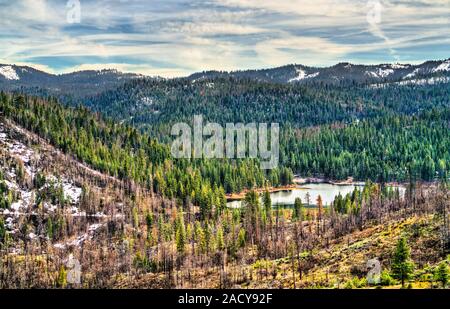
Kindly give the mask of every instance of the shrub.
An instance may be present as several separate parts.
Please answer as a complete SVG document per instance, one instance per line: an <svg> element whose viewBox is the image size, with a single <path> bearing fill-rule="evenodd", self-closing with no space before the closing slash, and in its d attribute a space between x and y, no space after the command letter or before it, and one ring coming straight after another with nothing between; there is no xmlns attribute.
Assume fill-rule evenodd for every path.
<svg viewBox="0 0 450 309"><path fill-rule="evenodd" d="M380 284L383 286L388 286L397 284L395 279L391 277L390 273L387 271L383 271L381 274L380 280Z"/></svg>

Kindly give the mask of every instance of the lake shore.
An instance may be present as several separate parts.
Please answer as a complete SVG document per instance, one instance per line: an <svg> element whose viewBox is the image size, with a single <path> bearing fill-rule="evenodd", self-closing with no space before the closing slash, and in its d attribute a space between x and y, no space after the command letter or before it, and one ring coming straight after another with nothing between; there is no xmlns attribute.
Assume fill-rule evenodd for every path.
<svg viewBox="0 0 450 309"><path fill-rule="evenodd" d="M357 186L364 186L366 182L360 181L354 181L352 177L350 177L345 180L332 180L323 178L309 177L302 177L296 176L293 180L293 184L284 186L276 187L268 187L269 193L273 193L282 191L303 190L308 190L309 188L303 186L310 184L328 184L336 186L346 186L350 185ZM226 198L227 202L238 201L243 200L248 192L252 190L246 189L238 193L226 194ZM392 187L405 187L406 184L397 182L390 182L385 185ZM265 192L266 188L256 188L252 189L259 193Z"/></svg>
<svg viewBox="0 0 450 309"><path fill-rule="evenodd" d="M364 181L356 181L352 178L354 177L349 177L345 180L335 180L323 178L313 177L305 177L297 176L293 178L293 180L294 184L299 185L312 184L325 183L340 186L349 185L364 186L366 182ZM407 183L397 182L386 182L385 185L393 187L403 187L407 185Z"/></svg>
<svg viewBox="0 0 450 309"><path fill-rule="evenodd" d="M291 184L293 185L289 185L277 187L268 187L267 190L271 193L282 191L283 191L301 190L305 188L301 188L297 187L297 184ZM229 201L243 200L248 192L252 190L248 189L245 189L239 193L226 194L226 198L228 202ZM257 188L253 189L253 190L259 193L263 193L266 189L267 188Z"/></svg>
<svg viewBox="0 0 450 309"><path fill-rule="evenodd" d="M302 185L314 183L314 184L321 183L325 183L335 185L361 185L361 186L365 184L365 182L361 181L354 181L353 177L349 177L345 180L333 180L324 178L314 177L306 177L296 176L293 178L293 182L297 185Z"/></svg>

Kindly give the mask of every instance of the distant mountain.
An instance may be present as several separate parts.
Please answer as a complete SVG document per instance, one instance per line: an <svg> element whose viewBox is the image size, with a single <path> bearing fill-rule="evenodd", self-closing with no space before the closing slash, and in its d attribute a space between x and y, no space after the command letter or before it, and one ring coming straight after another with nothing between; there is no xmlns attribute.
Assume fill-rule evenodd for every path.
<svg viewBox="0 0 450 309"><path fill-rule="evenodd" d="M291 90L297 86L307 86L312 91L323 91L322 87L344 87L348 93L354 86L374 88L382 88L390 85L403 87L408 85L427 86L438 84L448 84L450 80L450 59L438 61L428 61L418 65L400 64L360 65L348 63L340 63L330 67L310 67L302 65L288 65L276 68L268 69L229 72L211 71L192 74L188 77L171 79L152 78L137 74L123 73L116 70L82 71L58 75L51 74L26 66L0 65L0 90L19 91L30 95L45 96L55 96L65 104L73 106L82 104L96 111L100 111L114 118L135 123L151 123L167 117L171 119L175 111L167 107L175 103L176 109L182 109L188 100L194 100L198 105L189 106L196 111L202 110L205 115L209 110L203 102L206 93L209 101L220 100L228 100L231 95L244 103L246 97L259 102L263 96L266 107L273 100L278 101L281 97L292 98ZM268 93L261 90L267 88L270 84L270 88L282 86L282 92ZM240 92L249 92L245 96ZM261 83L266 83L261 89Z"/></svg>
<svg viewBox="0 0 450 309"><path fill-rule="evenodd" d="M340 63L330 67L311 67L295 64L269 69L238 71L231 72L215 71L206 71L193 74L184 79L194 83L203 80L212 80L220 78L248 79L263 82L287 84L315 84L338 85L365 84L372 84L376 85L390 83L403 85L416 83L420 84L450 82L450 59L438 61L428 61L418 65L401 64L360 65L348 63ZM28 66L21 66L0 64L0 90L19 90L31 94L41 94L55 95L62 98L78 99L96 95L108 90L117 88L129 81L137 78L152 79L143 75L130 73L123 73L116 70L107 69L98 71L90 70L57 75L44 72Z"/></svg>
<svg viewBox="0 0 450 309"><path fill-rule="evenodd" d="M12 90L23 89L28 93L43 91L53 95L71 95L75 97L83 97L97 94L103 91L115 88L132 79L143 77L142 75L127 73L122 73L116 70L110 70L110 69L98 71L91 70L87 71L82 71L58 75L50 74L27 66L5 65L0 63L0 89L5 90Z"/></svg>
<svg viewBox="0 0 450 309"><path fill-rule="evenodd" d="M213 71L207 71L193 74L187 78L195 82L204 79L212 79L220 77L224 78L228 77L252 79L264 82L289 83L299 83L303 84L310 83L338 84L361 83L397 82L404 80L412 80L435 76L450 75L450 59L439 61L429 61L419 65L403 64L360 65L348 63L342 63L329 67L322 68L318 67L310 67L302 65L291 65L270 69L227 72Z"/></svg>

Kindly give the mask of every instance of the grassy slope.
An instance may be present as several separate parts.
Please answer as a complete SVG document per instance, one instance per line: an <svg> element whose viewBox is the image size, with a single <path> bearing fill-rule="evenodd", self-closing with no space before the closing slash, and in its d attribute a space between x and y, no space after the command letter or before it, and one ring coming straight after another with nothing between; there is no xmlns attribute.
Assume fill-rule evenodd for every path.
<svg viewBox="0 0 450 309"><path fill-rule="evenodd" d="M365 278L368 270L366 264L369 259L377 258L381 263L383 270L389 270L393 251L400 236L406 236L411 247L412 258L416 265L416 278L412 280L414 288L430 287L430 283L420 282L421 269L428 264L434 265L440 261L439 250L439 221L436 216L428 215L419 217L412 217L400 222L389 222L352 233L333 242L330 246L312 253L315 260L316 266L303 275L302 281L299 280L299 273L295 274L297 288L302 287L313 288L317 287L332 288L345 288L347 282L356 277L360 279ZM291 264L291 259L286 258L275 262L278 268L278 274L275 280L271 279L252 281L248 286L254 288L275 287L290 288L294 287ZM393 285L392 288L399 288L401 285Z"/></svg>
<svg viewBox="0 0 450 309"><path fill-rule="evenodd" d="M364 229L338 239L334 241L328 247L313 251L310 256L314 258L315 266L302 276L302 280L299 280L299 272L295 272L296 288L348 288L349 281L361 282L351 288L375 288L364 283L368 271L366 264L369 259L378 258L382 266L382 270L390 270L391 260L398 238L405 235L411 248L411 255L416 267L414 277L411 281L413 288L430 288L433 284L423 278L427 266L435 267L442 259L439 248L439 229L440 219L434 215L415 216L399 222L394 221ZM242 277L241 283L233 288L294 288L294 282L292 272L292 260L287 257L282 259L267 261L261 261L245 266L237 271L238 276ZM167 287L163 275L149 274L144 276L139 280L131 282L124 278L116 282L116 287L153 288ZM219 281L220 271L211 269L206 273L200 270L192 271L190 275L194 282L198 282L195 288L220 288ZM401 288L401 284L397 283L382 288ZM227 273L232 273L232 269L227 269ZM274 271L276 267L276 274L274 279Z"/></svg>

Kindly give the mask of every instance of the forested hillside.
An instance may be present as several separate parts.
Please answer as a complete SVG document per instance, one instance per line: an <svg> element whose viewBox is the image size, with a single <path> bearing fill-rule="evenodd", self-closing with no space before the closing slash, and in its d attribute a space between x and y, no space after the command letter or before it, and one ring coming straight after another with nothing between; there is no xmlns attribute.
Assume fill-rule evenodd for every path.
<svg viewBox="0 0 450 309"><path fill-rule="evenodd" d="M202 215L208 216L224 207L225 199L225 192L239 192L246 188L261 187L268 185L276 186L289 184L292 180L292 172L285 168L270 170L267 174L260 169L258 160L245 159L234 162L225 160L185 159L175 160L171 158L169 146L161 143L132 127L102 120L100 116L92 114L85 108L66 108L54 101L48 101L33 97L0 93L0 110L5 117L12 119L19 124L45 138L52 144L81 161L104 173L143 185L153 192L158 193L169 198L177 198L183 203L193 202L201 207Z"/></svg>
<svg viewBox="0 0 450 309"><path fill-rule="evenodd" d="M256 288L354 288L447 287L449 270L448 185L443 181L438 185L424 186L413 181L404 197L382 184L369 183L345 196L338 196L332 205L325 208L318 197L318 208L309 208L298 198L293 209L274 206L267 190L260 199L255 191L247 192L242 208L224 208L210 216L202 216L202 209L194 202L184 203L176 198L165 198L148 190L147 186L103 174L48 145L40 136L50 139L42 130L35 135L13 122L34 114L30 111L15 109L18 115L0 118L0 259L0 288L65 288L69 287L96 288ZM366 262L378 256L382 268L380 283L371 283L366 278ZM66 280L68 255L79 261L82 270L80 283ZM60 108L66 118L57 118L64 129L64 119L76 119L77 111ZM107 124L90 123L99 132L106 133ZM30 98L17 97L23 109ZM53 105L36 99L35 104ZM2 112L12 107L2 103ZM44 112L36 106L34 113ZM91 120L85 110L84 118ZM58 113L55 104L53 112Z"/></svg>
<svg viewBox="0 0 450 309"><path fill-rule="evenodd" d="M283 164L305 175L323 175L328 178L335 179L343 179L347 177L352 177L362 180L370 179L381 182L420 180L431 181L448 178L447 172L450 165L450 114L447 108L419 112L415 115L390 115L357 121L347 124L336 123L313 128L297 129L290 128L286 130L281 143Z"/></svg>
<svg viewBox="0 0 450 309"><path fill-rule="evenodd" d="M52 74L28 66L8 65L0 64L0 89L6 91L21 91L29 94L42 95L46 95L50 94L68 100L68 101L94 95L107 90L114 89L128 81L137 78L145 78L141 75L130 73L122 73L116 70L112 70L108 69L96 71L92 70L75 72L64 74Z"/></svg>
<svg viewBox="0 0 450 309"><path fill-rule="evenodd" d="M446 175L448 163L448 110L441 107L409 114L389 112L370 117L305 128L286 126L282 132L283 166L267 173L260 170L257 160L176 160L171 157L168 146L135 128L94 114L84 107L66 108L55 100L1 92L0 97L1 128L0 227L1 287L66 287L64 260L56 257L73 254L83 266L83 287L236 287L292 287L360 288L374 286L365 279L364 263L375 255L381 257L384 271L379 286L446 287L449 269L448 184ZM289 184L292 180L292 173L287 165L307 173L323 173L330 177L353 175L357 177L377 177L380 183L369 182L345 196L338 195L332 205L324 205L319 194L315 209L297 198L293 207L280 207L272 204L268 187ZM225 193L256 187L266 188L261 197L253 189L246 192L242 208L227 208ZM406 194L402 195L383 183L396 177L409 181ZM420 178L427 180L439 179L439 183L421 185ZM43 264L44 253L53 258ZM47 142L62 151L53 150Z"/></svg>
<svg viewBox="0 0 450 309"><path fill-rule="evenodd" d="M133 125L165 142L171 142L170 128L173 123L181 121L191 123L194 115L201 114L206 121L225 123L275 122L280 123L282 130L280 142L282 165L292 169L294 173L306 176L318 176L333 179L344 179L350 176L360 180L371 179L375 181L406 181L410 178L430 181L443 176L449 164L448 108L450 104L450 84L446 83L425 86L413 85L402 86L392 85L380 88L364 86L345 87L325 86L299 86L259 83L250 80L212 79L192 83L181 80L165 81L154 81L136 80L116 90L106 92L99 96L85 101L88 107L110 117Z"/></svg>
<svg viewBox="0 0 450 309"><path fill-rule="evenodd" d="M169 158L169 146L158 142L169 144L172 138L168 133L172 124L179 121L191 123L194 115L202 114L206 121L214 121L223 124L230 122L279 122L282 127L280 147L282 165L303 176L318 176L333 179L344 179L351 176L358 180L391 181L407 181L411 178L430 181L444 177L450 163L448 126L449 84L441 84L433 86L396 86L374 89L362 87L352 89L331 87L298 87L229 80L206 81L187 85L181 80L166 81L135 80L122 88L107 92L86 104L90 108L100 111L109 118L124 121L128 126L113 126L115 130L108 130L112 135L104 142L106 146L111 146L119 159L113 162L94 147L95 156L80 148L72 147L75 140L86 145L91 145L98 135L95 131L81 133L81 139L77 136L63 142L60 137L54 137L55 142L62 144L64 150L73 152L85 161L113 175L125 176L137 181L148 181L146 175L165 175L166 179L161 186L157 180L150 181L155 188L172 197L180 190L176 187L167 190L167 183L172 183L170 174L164 174L155 167ZM209 164L202 163L201 174L211 180L211 188L222 187L229 193L255 186L264 186L264 177L274 186L289 183L276 170L267 176L256 167L257 162L246 161L243 168L233 168L223 162L212 160ZM122 154L127 149L138 149L141 154L151 159L133 163ZM78 121L77 128L84 132L88 112L83 109L74 109L83 122ZM53 103L47 113L53 113L52 108L61 108ZM141 97L140 101L131 108L129 104ZM123 167L117 166L118 161L128 163ZM49 127L46 134L57 134ZM151 166L142 166L142 162L151 163ZM136 130L128 125L134 125L142 130ZM151 93L151 97L146 97L144 93ZM117 140L116 134L124 135ZM36 113L42 117L46 118L45 114ZM190 194L182 194L183 199ZM14 105L20 108L22 103ZM249 171L248 176L241 177Z"/></svg>
<svg viewBox="0 0 450 309"><path fill-rule="evenodd" d="M95 111L100 111L109 117L151 130L151 132L164 138L170 130L170 124L179 121L192 121L193 114L202 114L205 120L222 124L229 122L277 122L284 126L306 127L340 121L349 121L394 113L411 115L433 107L449 107L450 83L444 83L426 86L410 85L402 86L394 85L378 88L365 85L343 86L311 85L307 86L275 84L229 78L204 80L193 83L187 80L171 80L167 81L147 80L135 80L118 88L80 102Z"/></svg>

